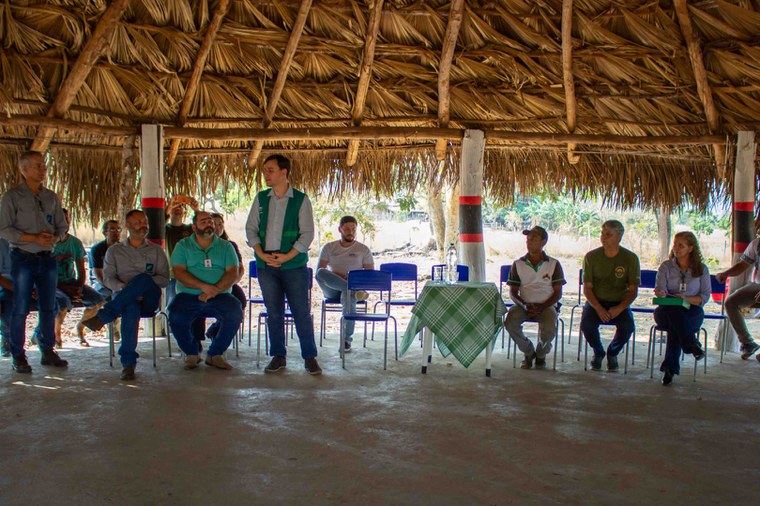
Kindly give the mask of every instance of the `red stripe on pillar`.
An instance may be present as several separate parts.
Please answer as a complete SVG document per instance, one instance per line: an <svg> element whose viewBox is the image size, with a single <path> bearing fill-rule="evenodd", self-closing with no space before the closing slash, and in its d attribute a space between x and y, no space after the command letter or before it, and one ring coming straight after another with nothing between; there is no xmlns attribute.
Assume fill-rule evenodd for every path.
<svg viewBox="0 0 760 506"><path fill-rule="evenodd" d="M462 205L482 205L482 196L460 196L459 199L459 204Z"/></svg>
<svg viewBox="0 0 760 506"><path fill-rule="evenodd" d="M735 202L733 207L735 211L741 211L754 212L754 202L750 201L748 202Z"/></svg>
<svg viewBox="0 0 760 506"><path fill-rule="evenodd" d="M461 233L459 236L460 242L465 243L483 243L483 233Z"/></svg>
<svg viewBox="0 0 760 506"><path fill-rule="evenodd" d="M144 208L161 208L161 209L165 208L165 202L166 202L165 198L151 197L146 197L141 200L142 206Z"/></svg>
<svg viewBox="0 0 760 506"><path fill-rule="evenodd" d="M735 242L734 245L734 252L741 253L743 253L749 244L749 242Z"/></svg>

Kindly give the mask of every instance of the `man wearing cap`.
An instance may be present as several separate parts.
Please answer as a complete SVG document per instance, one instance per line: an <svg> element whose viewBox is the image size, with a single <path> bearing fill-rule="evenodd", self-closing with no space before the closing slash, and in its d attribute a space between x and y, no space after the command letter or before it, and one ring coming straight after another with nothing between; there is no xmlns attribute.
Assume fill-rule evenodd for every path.
<svg viewBox="0 0 760 506"><path fill-rule="evenodd" d="M583 270L583 289L586 299L581 318L581 330L585 338L594 351L594 357L591 362L592 370L601 370L603 358L607 357L607 369L615 372L618 368L617 356L629 340L635 329L634 321L630 306L637 296L638 287L641 282L639 259L636 254L620 246L624 230L622 223L616 220L608 220L602 224L600 240L603 246L587 253L584 259ZM615 325L616 329L615 335L606 352L602 344L598 328L601 323Z"/></svg>
<svg viewBox="0 0 760 506"><path fill-rule="evenodd" d="M55 193L44 186L47 175L45 160L40 152L28 151L21 155L18 164L23 179L20 185L7 191L0 202L0 235L10 243L11 275L14 293L10 327L10 350L13 357L12 368L18 373L31 373L32 369L27 360L24 348L26 323L35 287L39 309L38 313L41 332L38 342L41 352L41 365L67 368L68 362L60 358L55 351L54 323L56 310L56 294L57 272L56 261L52 253L54 245L67 233L68 225L59 198Z"/></svg>
<svg viewBox="0 0 760 506"><path fill-rule="evenodd" d="M562 295L562 286L566 283L562 267L558 260L550 257L543 250L548 240L548 235L545 229L538 225L529 230L522 231L526 236L527 254L514 262L510 270L508 282L510 289L510 295L515 305L510 308L504 320L504 324L510 337L525 356L520 368L531 369L534 359L536 368L545 368L545 358L551 349L552 341L556 335L557 317L557 304ZM539 325L539 333L540 341L535 349L531 340L523 334L522 325L526 320L537 321Z"/></svg>

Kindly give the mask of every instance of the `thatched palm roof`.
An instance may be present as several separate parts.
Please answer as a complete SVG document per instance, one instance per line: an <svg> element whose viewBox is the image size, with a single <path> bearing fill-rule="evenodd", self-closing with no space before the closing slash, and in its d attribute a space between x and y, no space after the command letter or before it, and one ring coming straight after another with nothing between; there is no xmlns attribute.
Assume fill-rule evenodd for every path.
<svg viewBox="0 0 760 506"><path fill-rule="evenodd" d="M651 1L548 0L434 1L388 0L113 0L12 0L0 5L0 103L5 113L0 121L0 154L6 187L14 179L16 156L23 148L49 149L57 185L75 205L92 209L93 217L112 212L119 194L136 188L138 125L157 122L166 126L167 177L172 190L195 192L204 187L238 180L254 187L262 155L288 151L296 161L295 183L308 188L390 193L401 184L415 186L433 177L457 178L458 149L464 128L486 130L486 184L491 193L508 201L517 185L525 191L547 186L561 192L593 192L621 205L705 205L711 192L725 184L730 189L735 132L760 126L760 4L757 0Z"/></svg>

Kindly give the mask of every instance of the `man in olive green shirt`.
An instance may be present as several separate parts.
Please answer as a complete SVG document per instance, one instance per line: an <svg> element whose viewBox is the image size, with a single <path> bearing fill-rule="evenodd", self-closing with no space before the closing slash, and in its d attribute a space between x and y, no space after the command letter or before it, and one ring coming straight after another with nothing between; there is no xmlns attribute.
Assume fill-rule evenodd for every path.
<svg viewBox="0 0 760 506"><path fill-rule="evenodd" d="M584 259L583 272L583 289L586 299L581 318L581 330L585 338L594 351L594 357L591 362L592 370L601 370L602 362L606 354L608 370L613 371L619 369L617 356L627 343L635 330L635 326L630 306L635 299L640 281L640 264L636 254L620 246L624 230L623 224L616 220L607 220L602 226L600 239L603 246L587 253ZM617 326L614 337L605 354L599 332L599 324L609 324Z"/></svg>

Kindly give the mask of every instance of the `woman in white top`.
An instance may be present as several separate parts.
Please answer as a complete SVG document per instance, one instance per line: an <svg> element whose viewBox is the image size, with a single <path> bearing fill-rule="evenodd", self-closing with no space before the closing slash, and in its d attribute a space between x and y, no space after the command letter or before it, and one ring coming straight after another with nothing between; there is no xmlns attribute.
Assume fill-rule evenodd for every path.
<svg viewBox="0 0 760 506"><path fill-rule="evenodd" d="M678 297L689 303L691 307L661 305L656 308L654 316L657 326L667 332L667 341L665 357L660 368L664 374L662 380L663 385L671 384L675 375L679 375L681 351L692 354L696 360L704 359L704 354L696 335L702 324L704 317L703 306L709 299L711 292L710 274L707 267L703 262L699 244L693 232L679 232L674 237L673 246L669 259L660 265L656 279L655 297Z"/></svg>

